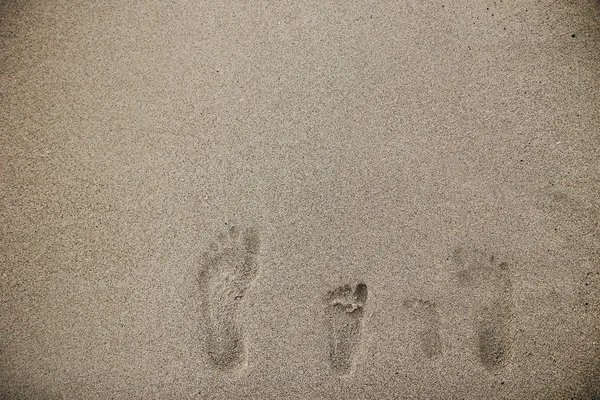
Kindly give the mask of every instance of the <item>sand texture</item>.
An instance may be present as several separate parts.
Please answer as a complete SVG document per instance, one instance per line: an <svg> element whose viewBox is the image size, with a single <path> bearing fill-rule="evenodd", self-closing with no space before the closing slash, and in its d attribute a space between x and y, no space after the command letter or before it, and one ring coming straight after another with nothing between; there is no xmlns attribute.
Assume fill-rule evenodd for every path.
<svg viewBox="0 0 600 400"><path fill-rule="evenodd" d="M600 399L600 4L598 0L314 1L14 1L0 1L0 399L361 399L524 399Z"/></svg>

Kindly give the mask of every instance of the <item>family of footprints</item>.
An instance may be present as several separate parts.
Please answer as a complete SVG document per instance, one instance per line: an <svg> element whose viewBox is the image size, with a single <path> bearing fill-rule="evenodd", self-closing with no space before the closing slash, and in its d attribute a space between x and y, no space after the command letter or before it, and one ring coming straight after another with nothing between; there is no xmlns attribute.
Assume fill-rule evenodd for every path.
<svg viewBox="0 0 600 400"><path fill-rule="evenodd" d="M258 259L260 243L259 233L254 227L241 230L235 226L230 226L227 233L221 234L202 257L199 275L199 282L206 297L204 307L207 335L206 347L209 360L218 369L228 371L243 369L247 363L243 328L240 323L239 313L240 303L257 275L259 267ZM474 335L473 348L480 363L489 371L497 371L507 364L510 353L510 333L512 306L512 289L506 263L497 263L494 257L475 251L459 249L452 254L451 260L458 270L455 275L460 288L466 291L464 296L472 296L478 306L471 317ZM324 326L327 332L328 358L332 371L339 375L348 375L352 373L361 340L368 298L368 288L364 282L353 285L344 285L333 289L324 296ZM427 358L435 358L442 354L442 342L439 332L439 316L435 302L419 299L407 299L402 305L415 321L420 321L419 337L422 354Z"/></svg>

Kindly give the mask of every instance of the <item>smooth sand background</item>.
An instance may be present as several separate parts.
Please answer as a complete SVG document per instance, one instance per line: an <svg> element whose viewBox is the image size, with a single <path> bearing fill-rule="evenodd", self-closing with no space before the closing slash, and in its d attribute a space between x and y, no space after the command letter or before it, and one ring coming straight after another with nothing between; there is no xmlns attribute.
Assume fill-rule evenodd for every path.
<svg viewBox="0 0 600 400"><path fill-rule="evenodd" d="M0 159L0 393L3 398L61 399L142 398L255 399L597 399L600 395L599 339L600 283L599 225L600 211L600 4L596 1L358 1L150 1L146 2L6 1L1 2ZM248 367L238 374L215 370L207 360L202 309L207 303L195 280L202 255L229 221L261 232L260 272L241 304L240 318L247 340ZM487 292L460 288L452 255L459 249L474 249L508 264L513 299L510 361L493 374L476 357L473 318ZM323 295L334 287L365 281L369 289L360 349L353 375L338 377L328 365ZM412 298L436 303L442 354L431 360L419 353L417 322L403 305Z"/></svg>

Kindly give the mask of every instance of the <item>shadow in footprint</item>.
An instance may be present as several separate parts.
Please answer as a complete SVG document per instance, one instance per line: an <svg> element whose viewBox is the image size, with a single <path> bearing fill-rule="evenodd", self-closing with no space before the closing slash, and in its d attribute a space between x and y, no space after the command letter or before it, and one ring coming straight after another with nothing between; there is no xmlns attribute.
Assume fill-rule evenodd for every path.
<svg viewBox="0 0 600 400"><path fill-rule="evenodd" d="M237 227L231 226L226 234L222 234L210 245L210 251L204 254L202 258L199 280L206 298L204 311L207 323L207 338L206 347L209 358L213 365L218 369L228 371L245 366L246 362L245 342L242 328L239 322L239 305L258 272L258 264L257 260L260 244L258 231L252 227L241 232Z"/></svg>
<svg viewBox="0 0 600 400"><path fill-rule="evenodd" d="M488 256L478 251L459 249L453 253L453 261L462 269L458 274L459 283L465 287L473 289L479 288L484 289L485 298L475 299L476 303L480 305L475 317L474 326L477 344L476 349L479 360L486 369L492 371L504 368L508 363L510 357L511 347L510 333L512 317L512 286L508 270L508 265L504 263L497 263L493 256Z"/></svg>
<svg viewBox="0 0 600 400"><path fill-rule="evenodd" d="M326 299L326 320L329 337L329 360L332 370L339 375L346 375L351 373L353 368L357 352L360 345L361 335L364 319L364 309L366 305L368 294L367 286L363 283L359 283L354 289L349 285L345 285L337 288L329 292Z"/></svg>

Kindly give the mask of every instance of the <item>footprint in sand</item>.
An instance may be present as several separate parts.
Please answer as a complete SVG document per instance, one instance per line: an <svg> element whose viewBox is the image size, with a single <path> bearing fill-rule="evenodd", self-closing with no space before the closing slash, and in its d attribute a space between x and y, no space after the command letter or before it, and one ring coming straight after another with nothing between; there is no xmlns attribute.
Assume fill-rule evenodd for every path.
<svg viewBox="0 0 600 400"><path fill-rule="evenodd" d="M258 272L258 264L257 260L260 243L258 231L252 227L241 232L236 226L231 226L226 234L221 234L211 246L209 251L203 255L199 281L206 296L205 310L207 325L207 353L212 364L219 369L227 371L242 367L246 364L246 353L243 332L238 319L239 305Z"/></svg>
<svg viewBox="0 0 600 400"><path fill-rule="evenodd" d="M346 375L351 373L353 368L356 355L360 345L364 314L364 309L366 305L368 294L367 286L363 283L359 283L354 289L349 285L345 285L328 292L326 299L326 322L329 335L329 360L332 370L339 375Z"/></svg>
<svg viewBox="0 0 600 400"><path fill-rule="evenodd" d="M403 306L411 313L413 318L420 322L419 336L421 343L421 349L426 358L433 359L441 355L442 351L442 343L439 332L440 328L439 315L435 302L427 300L417 299L411 299L403 302Z"/></svg>
<svg viewBox="0 0 600 400"><path fill-rule="evenodd" d="M507 262L498 263L493 256L489 256L477 251L459 249L454 252L452 259L462 270L458 274L459 283L463 286L479 292L479 296L473 300L479 306L474 319L474 326L476 337L476 352L481 363L488 371L496 371L505 367L509 361L511 349L511 325L513 309L512 304L512 285L509 274Z"/></svg>

